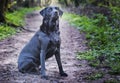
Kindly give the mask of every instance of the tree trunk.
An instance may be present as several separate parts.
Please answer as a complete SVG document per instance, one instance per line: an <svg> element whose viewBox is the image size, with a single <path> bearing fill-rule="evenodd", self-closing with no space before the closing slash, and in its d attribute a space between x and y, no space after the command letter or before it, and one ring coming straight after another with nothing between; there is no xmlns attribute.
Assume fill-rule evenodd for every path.
<svg viewBox="0 0 120 83"><path fill-rule="evenodd" d="M38 0L38 4L41 8L41 0Z"/></svg>
<svg viewBox="0 0 120 83"><path fill-rule="evenodd" d="M8 4L8 0L0 0L0 22L6 22L5 17L5 11L7 10Z"/></svg>
<svg viewBox="0 0 120 83"><path fill-rule="evenodd" d="M33 0L25 0L24 5L24 7L34 7L35 1Z"/></svg>
<svg viewBox="0 0 120 83"><path fill-rule="evenodd" d="M35 2L36 1L32 0L31 1L30 7L34 7Z"/></svg>
<svg viewBox="0 0 120 83"><path fill-rule="evenodd" d="M17 0L17 6L22 6L23 0Z"/></svg>
<svg viewBox="0 0 120 83"><path fill-rule="evenodd" d="M74 0L75 7L78 7L79 5L79 0Z"/></svg>
<svg viewBox="0 0 120 83"><path fill-rule="evenodd" d="M68 4L67 0L64 0L66 6L68 6Z"/></svg>

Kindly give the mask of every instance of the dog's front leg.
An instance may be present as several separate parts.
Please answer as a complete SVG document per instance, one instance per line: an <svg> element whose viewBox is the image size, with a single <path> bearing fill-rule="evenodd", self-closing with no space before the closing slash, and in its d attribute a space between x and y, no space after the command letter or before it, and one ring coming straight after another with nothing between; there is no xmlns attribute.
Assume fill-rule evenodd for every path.
<svg viewBox="0 0 120 83"><path fill-rule="evenodd" d="M55 57L59 68L60 75L66 77L68 76L64 71L62 66L60 54L60 46L55 53Z"/></svg>
<svg viewBox="0 0 120 83"><path fill-rule="evenodd" d="M46 50L49 42L49 38L45 37L44 38L40 38L41 44L40 58L41 68L41 78L46 79L48 79L47 75L46 77L45 68L45 64Z"/></svg>

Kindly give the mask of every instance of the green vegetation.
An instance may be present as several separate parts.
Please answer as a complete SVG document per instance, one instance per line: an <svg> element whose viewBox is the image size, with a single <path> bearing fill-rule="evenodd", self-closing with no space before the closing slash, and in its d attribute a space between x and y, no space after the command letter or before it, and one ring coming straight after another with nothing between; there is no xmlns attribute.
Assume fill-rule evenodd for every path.
<svg viewBox="0 0 120 83"><path fill-rule="evenodd" d="M16 30L15 29L10 27L6 25L0 25L0 40L10 36L16 33Z"/></svg>
<svg viewBox="0 0 120 83"><path fill-rule="evenodd" d="M15 11L11 13L9 12L6 13L7 22L9 25L9 23L14 25L17 26L23 26L25 23L24 19L26 14L32 12L34 10L39 9L37 8L22 8L20 9ZM6 24L1 23L0 26L0 40L8 37L16 33L16 29L15 28L11 28L13 27ZM17 28L17 27L16 26L16 28Z"/></svg>
<svg viewBox="0 0 120 83"><path fill-rule="evenodd" d="M110 7L110 10L112 11L111 18L112 20L111 24L115 27L116 27L120 28L120 22L119 24L120 18L120 7Z"/></svg>
<svg viewBox="0 0 120 83"><path fill-rule="evenodd" d="M95 72L97 73L93 73L88 76L85 77L85 79L92 80L96 80L103 77L103 73Z"/></svg>
<svg viewBox="0 0 120 83"><path fill-rule="evenodd" d="M120 7L119 3L120 5L120 0L113 0L115 1L111 0L57 0L63 5L65 5L69 7L70 6L70 10L71 8L72 12L78 13L76 14L86 15L90 17L93 17L93 14L103 14L108 21L110 22L109 25L110 25L114 28L120 28ZM75 6L75 9L74 7L72 8L71 6ZM105 22L104 20L103 22ZM100 16L101 18L101 15Z"/></svg>
<svg viewBox="0 0 120 83"><path fill-rule="evenodd" d="M120 31L118 27L114 27L114 28L112 27L110 22L108 21L107 17L106 17L101 14L99 14L95 15L95 18L89 18L86 16L80 16L75 14L71 14L65 13L63 17L65 18L63 19L69 20L70 23L76 27L81 31L85 32L86 33L86 37L88 41L87 44L90 49L86 52L82 53L78 53L78 58L81 59L85 59L89 61L91 62L89 63L94 63L90 65L95 66L97 66L102 63L104 62L104 64L105 62L104 67L106 63L106 67L107 66L111 67L111 70L112 74L120 74L120 66L119 68L120 62ZM101 61L100 57L103 56L103 60ZM97 64L94 64L95 63Z"/></svg>
<svg viewBox="0 0 120 83"><path fill-rule="evenodd" d="M119 81L115 79L110 79L108 80L107 80L103 83L119 83Z"/></svg>
<svg viewBox="0 0 120 83"><path fill-rule="evenodd" d="M26 14L33 11L34 10L38 9L36 8L22 8L18 10L13 12L13 13L8 12L6 15L7 21L8 22L12 23L17 26L23 26L25 23L24 19ZM39 9L40 9L40 8L39 7Z"/></svg>

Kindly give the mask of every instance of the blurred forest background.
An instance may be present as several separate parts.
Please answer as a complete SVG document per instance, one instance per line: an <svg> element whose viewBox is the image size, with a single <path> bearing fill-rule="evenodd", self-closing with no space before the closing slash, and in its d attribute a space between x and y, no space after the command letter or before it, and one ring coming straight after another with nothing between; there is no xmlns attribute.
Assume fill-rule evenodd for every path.
<svg viewBox="0 0 120 83"><path fill-rule="evenodd" d="M68 20L70 24L76 27L81 31L79 32L83 32L86 34L86 38L88 42L85 42L89 48L89 50L85 52L79 52L78 54L78 58L81 59L85 59L89 61L90 66L98 68L103 67L109 68L110 69L109 74L114 75L120 75L120 0L58 0L58 3L62 5L63 9L66 9L67 12L64 13L63 18L66 20ZM34 10L44 7L48 6L53 2L57 0L0 0L0 40L10 36L16 33L16 30L20 27L24 26L24 17L28 12L32 12Z"/></svg>

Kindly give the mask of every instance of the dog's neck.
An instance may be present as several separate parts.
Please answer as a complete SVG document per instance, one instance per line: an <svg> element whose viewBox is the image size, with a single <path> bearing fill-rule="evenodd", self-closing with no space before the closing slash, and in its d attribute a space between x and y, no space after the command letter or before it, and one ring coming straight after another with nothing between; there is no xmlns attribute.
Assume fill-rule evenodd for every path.
<svg viewBox="0 0 120 83"><path fill-rule="evenodd" d="M56 20L45 18L43 20L42 26L41 24L40 30L47 34L48 35L52 32L58 31L59 29L59 19Z"/></svg>

